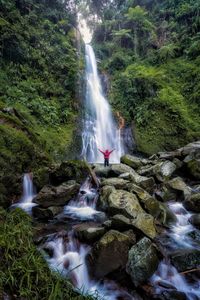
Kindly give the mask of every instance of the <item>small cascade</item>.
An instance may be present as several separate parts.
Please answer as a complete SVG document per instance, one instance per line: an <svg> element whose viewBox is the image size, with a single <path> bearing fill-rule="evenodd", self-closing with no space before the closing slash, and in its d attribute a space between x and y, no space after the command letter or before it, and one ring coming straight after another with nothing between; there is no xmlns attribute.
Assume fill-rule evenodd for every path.
<svg viewBox="0 0 200 300"><path fill-rule="evenodd" d="M49 238L44 246L54 251L52 257L47 256L46 258L51 268L56 271L69 278L75 288L85 295L97 295L101 298L99 299L112 300L122 299L127 300L135 299L119 287L115 282L108 280L98 282L94 279L91 279L88 272L86 261L86 257L91 248L90 246L81 243L76 239L72 225L72 230L65 234L57 234ZM96 189L92 187L89 177L81 187L76 200L71 201L65 208L64 214L73 220L73 224L78 224L82 220L89 220L96 221L95 216L102 213L96 210L96 202L98 197L98 193Z"/></svg>
<svg viewBox="0 0 200 300"><path fill-rule="evenodd" d="M11 206L13 207L17 207L21 208L26 211L26 212L31 213L32 207L36 205L35 203L32 203L32 201L35 196L33 183L32 179L32 175L29 173L25 173L23 177L23 192L22 197L19 202Z"/></svg>
<svg viewBox="0 0 200 300"><path fill-rule="evenodd" d="M193 300L200 299L200 280L198 280L193 284L187 281L184 275L179 273L174 266L172 266L169 259L165 258L159 265L158 269L151 279L151 283L154 287L157 294L163 293L162 291L166 290L166 285L169 290L172 289L182 292L186 294L188 300ZM194 231L194 227L189 223L189 219L191 215L183 206L181 203L173 202L174 203L169 203L169 207L175 214L177 218L177 222L170 229L165 235L169 240L169 244L165 246L168 252L184 249L196 249L200 247L192 240L189 235L190 232Z"/></svg>
<svg viewBox="0 0 200 300"><path fill-rule="evenodd" d="M88 44L85 45L86 65L86 85L85 108L85 113L83 130L82 137L82 156L88 161L94 163L94 162L101 163L103 160L102 154L100 153L98 149L104 150L108 149L110 150L115 149L111 156L110 161L112 163L120 163L120 158L124 152L123 143L121 137L121 127L118 128L114 120L110 106L106 98L104 97L100 80L97 69L97 64L94 52L92 46Z"/></svg>

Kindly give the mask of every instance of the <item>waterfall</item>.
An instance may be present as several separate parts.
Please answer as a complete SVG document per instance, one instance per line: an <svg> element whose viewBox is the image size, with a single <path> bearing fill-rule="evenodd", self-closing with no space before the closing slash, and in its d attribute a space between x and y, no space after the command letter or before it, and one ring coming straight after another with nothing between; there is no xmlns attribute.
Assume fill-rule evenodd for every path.
<svg viewBox="0 0 200 300"><path fill-rule="evenodd" d="M83 130L82 137L82 155L87 161L91 162L95 162L99 163L103 161L102 154L98 150L99 147L102 150L110 150L115 149L111 155L110 162L113 163L120 163L120 158L124 152L123 148L123 144L121 139L120 128L118 128L114 120L110 106L107 100L103 94L102 88L100 80L97 69L97 64L94 52L92 46L88 44L85 45L86 69L86 84L85 107L85 114Z"/></svg>
<svg viewBox="0 0 200 300"><path fill-rule="evenodd" d="M34 190L33 182L32 179L32 175L29 173L25 173L23 177L23 193L21 198L19 202L11 206L14 208L14 207L18 207L24 210L28 213L31 214L32 208L33 206L37 206L36 205L35 203L32 203L32 201L35 195Z"/></svg>

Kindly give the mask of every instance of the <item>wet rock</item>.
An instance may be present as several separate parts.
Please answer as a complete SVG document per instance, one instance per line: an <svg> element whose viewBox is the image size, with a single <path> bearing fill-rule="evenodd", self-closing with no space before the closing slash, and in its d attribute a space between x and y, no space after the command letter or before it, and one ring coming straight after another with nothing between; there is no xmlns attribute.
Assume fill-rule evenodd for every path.
<svg viewBox="0 0 200 300"><path fill-rule="evenodd" d="M185 199L186 199L191 196L191 191L190 189L185 183L181 177L177 177L167 182L166 186L170 189L171 189L176 192L180 194L176 195L180 198L181 197Z"/></svg>
<svg viewBox="0 0 200 300"><path fill-rule="evenodd" d="M123 231L123 234L127 235L130 239L132 245L136 244L136 235L132 229L128 229L130 230Z"/></svg>
<svg viewBox="0 0 200 300"><path fill-rule="evenodd" d="M132 168L136 169L148 163L148 160L135 156L126 154L127 155L125 155L121 157L121 161L122 163L127 165L131 167Z"/></svg>
<svg viewBox="0 0 200 300"><path fill-rule="evenodd" d="M181 150L181 154L184 156L185 156L189 154L194 153L194 154L197 153L197 154L200 153L200 141L196 141L198 142L194 142L187 145L179 149L180 152Z"/></svg>
<svg viewBox="0 0 200 300"><path fill-rule="evenodd" d="M113 190L110 195L109 195L107 200L108 206L108 211L111 215L120 214L121 214L129 218L136 218L138 213L142 213L144 212L138 201L137 197L131 193L128 192L123 190Z"/></svg>
<svg viewBox="0 0 200 300"><path fill-rule="evenodd" d="M144 237L144 238L131 248L129 252L127 265L126 266L126 270L127 272L131 277L133 283L136 287L141 284L148 280L154 273L158 267L159 261L156 247L154 245L148 238Z"/></svg>
<svg viewBox="0 0 200 300"><path fill-rule="evenodd" d="M42 249L51 259L53 257L54 253L54 248L47 244L43 244L45 245L42 247Z"/></svg>
<svg viewBox="0 0 200 300"><path fill-rule="evenodd" d="M73 181L69 181L69 182L63 184L57 187L52 186L48 185L44 186L42 189L34 199L33 202L38 204L42 207L46 208L52 206L63 206L77 194L79 190L80 186L80 185Z"/></svg>
<svg viewBox="0 0 200 300"><path fill-rule="evenodd" d="M153 176L157 178L160 182L164 182L171 177L176 170L177 168L175 164L173 162L169 161L163 161L165 162L160 162L153 166L142 168L139 170L139 174L145 176Z"/></svg>
<svg viewBox="0 0 200 300"><path fill-rule="evenodd" d="M104 167L104 165L97 164L95 165L95 164L93 165L95 174L99 177L101 177L108 178L111 171L111 166L109 167Z"/></svg>
<svg viewBox="0 0 200 300"><path fill-rule="evenodd" d="M195 212L200 213L200 193L195 193L197 194L192 194L191 197L183 202L184 206L187 210Z"/></svg>
<svg viewBox="0 0 200 300"><path fill-rule="evenodd" d="M121 178L107 178L109 179L105 179L101 182L101 186L113 186L117 189L126 189L127 185L130 182L127 180L125 180Z"/></svg>
<svg viewBox="0 0 200 300"><path fill-rule="evenodd" d="M191 216L189 220L190 223L197 228L200 229L200 214L195 214Z"/></svg>
<svg viewBox="0 0 200 300"><path fill-rule="evenodd" d="M94 221L98 223L103 223L107 218L105 213L103 212L100 212L96 213L93 217Z"/></svg>
<svg viewBox="0 0 200 300"><path fill-rule="evenodd" d="M32 208L32 213L34 218L41 220L49 220L53 219L54 216L51 210L43 208L36 206Z"/></svg>
<svg viewBox="0 0 200 300"><path fill-rule="evenodd" d="M187 162L187 168L189 172L189 174L197 180L200 180L200 159L191 159L191 160Z"/></svg>
<svg viewBox="0 0 200 300"><path fill-rule="evenodd" d="M131 223L130 219L122 215L118 214L116 215L114 215L111 219L111 224L112 228L118 230L122 231L127 229L131 227Z"/></svg>
<svg viewBox="0 0 200 300"><path fill-rule="evenodd" d="M156 232L154 224L154 220L152 216L148 214L146 214L140 205L136 196L136 195L133 194L126 191L120 190L116 190L112 191L107 200L108 207L107 210L111 215L120 214L121 214L127 218L130 219L131 225L143 232L146 235L151 238L153 238L156 236Z"/></svg>
<svg viewBox="0 0 200 300"><path fill-rule="evenodd" d="M198 268L200 265L200 250L194 249L187 249L185 250L181 250L170 255L171 261L171 262L175 267L178 271L178 272L182 272L193 269L194 268Z"/></svg>
<svg viewBox="0 0 200 300"><path fill-rule="evenodd" d="M55 167L49 174L50 182L55 185L58 185L69 180L74 180L78 182L79 183L81 183L86 179L90 172L89 169L87 162L78 160L74 160L72 161L68 161L64 162L60 165Z"/></svg>
<svg viewBox="0 0 200 300"><path fill-rule="evenodd" d="M185 293L183 292L178 291L174 290L169 291L171 290L167 291L163 291L161 295L157 298L155 299L162 300L186 300L188 299Z"/></svg>
<svg viewBox="0 0 200 300"><path fill-rule="evenodd" d="M97 207L98 209L107 210L108 208L108 199L109 195L116 189L112 186L104 186L101 188L100 195L99 199L97 203Z"/></svg>
<svg viewBox="0 0 200 300"><path fill-rule="evenodd" d="M48 207L48 211L49 209L52 213L54 217L59 214L62 213L63 209L63 207L55 206L50 206L52 207Z"/></svg>
<svg viewBox="0 0 200 300"><path fill-rule="evenodd" d="M129 184L129 191L136 194L140 202L143 206L145 210L155 218L162 224L167 226L175 222L176 222L176 217L174 213L168 208L166 204L160 202L144 190L136 185L134 184Z"/></svg>
<svg viewBox="0 0 200 300"><path fill-rule="evenodd" d="M80 241L85 243L91 243L96 241L102 237L105 233L106 231L105 227L100 227L94 225L96 224L81 224L77 226L76 226L74 230L75 234Z"/></svg>
<svg viewBox="0 0 200 300"><path fill-rule="evenodd" d="M128 253L131 242L130 238L126 235L114 230L111 230L105 234L94 246L90 251L86 258L89 269L90 274L97 278L101 278L107 275L112 272L125 267L128 257Z"/></svg>

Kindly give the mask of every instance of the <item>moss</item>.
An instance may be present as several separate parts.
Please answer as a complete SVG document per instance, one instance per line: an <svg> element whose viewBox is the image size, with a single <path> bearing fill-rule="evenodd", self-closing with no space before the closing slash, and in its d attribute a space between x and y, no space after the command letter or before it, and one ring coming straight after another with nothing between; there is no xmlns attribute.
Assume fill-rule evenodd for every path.
<svg viewBox="0 0 200 300"><path fill-rule="evenodd" d="M0 268L0 292L2 297L4 293L19 299L52 299L50 300L59 299L72 299L76 300L89 299L89 297L82 296L73 291L71 286L68 281L51 271L44 259L38 251L33 243L33 235L31 221L30 217L20 209L17 209L7 214L4 210L0 209L0 249L1 253Z"/></svg>

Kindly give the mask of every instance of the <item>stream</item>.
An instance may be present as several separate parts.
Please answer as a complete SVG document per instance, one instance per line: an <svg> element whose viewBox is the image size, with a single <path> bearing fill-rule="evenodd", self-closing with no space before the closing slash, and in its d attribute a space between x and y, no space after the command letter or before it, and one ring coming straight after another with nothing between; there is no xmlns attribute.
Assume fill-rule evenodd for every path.
<svg viewBox="0 0 200 300"><path fill-rule="evenodd" d="M114 300L122 299L126 300L133 299L137 300L142 299L140 296L131 294L113 281L106 279L98 281L90 277L87 266L86 257L91 248L90 245L80 243L76 237L74 231L75 227L83 222L91 222L101 224L105 219L105 214L95 208L98 200L98 189L94 188L89 178L84 181L75 200L71 200L63 209L63 213L59 214L61 219L67 219L66 223L70 224L70 228L68 232L64 231L48 235L44 244L39 247L52 270L58 272L69 279L77 290L86 295L98 296L99 299ZM191 215L180 202L168 202L169 207L175 214L177 218L177 222L170 229L165 231L160 237L161 243L166 257L161 261L157 270L150 280L152 286L156 295L160 295L165 291L176 290L184 293L188 300L196 300L200 299L200 280L196 278L196 281L190 282L186 276L178 272L175 267L171 265L168 255L173 251L180 249L196 249L200 247L199 244L195 244L188 234L196 230L188 221ZM34 194L34 190L31 176L25 173L23 183L23 197L16 206L21 208L30 214L33 205L32 200ZM169 242L162 243L163 236ZM44 254L43 249L48 249L48 254Z"/></svg>

